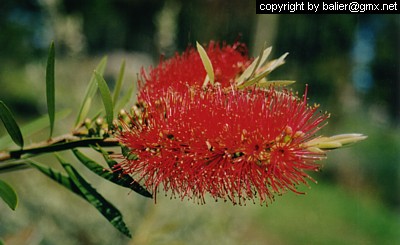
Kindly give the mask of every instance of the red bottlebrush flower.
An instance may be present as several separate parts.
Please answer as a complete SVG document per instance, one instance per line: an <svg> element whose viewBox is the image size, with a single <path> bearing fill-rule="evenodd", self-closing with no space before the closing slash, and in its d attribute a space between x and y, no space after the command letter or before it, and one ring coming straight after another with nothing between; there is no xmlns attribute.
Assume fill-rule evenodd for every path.
<svg viewBox="0 0 400 245"><path fill-rule="evenodd" d="M141 90L146 90L154 98L161 97L164 92L172 87L177 91L182 91L186 90L188 86L200 88L204 81L206 74L201 58L197 50L193 48L190 48L181 55L176 54L173 58L161 62L157 67L153 68L147 73L142 69ZM244 44L238 43L231 45L219 45L211 41L206 50L209 57L214 68L215 80L224 87L228 87L233 83L235 78L243 72L251 62L247 55L247 50Z"/></svg>
<svg viewBox="0 0 400 245"><path fill-rule="evenodd" d="M133 160L126 159L118 166L152 190L155 196L161 186L173 196L193 198L204 204L204 196L208 193L215 199L231 200L235 204L241 204L250 199L254 200L257 196L262 203L289 189L297 193L296 184L306 184L310 176L304 171L317 171L318 167L317 161L325 156L323 152L309 151L306 143L312 139L326 118L327 114L316 114L317 107L308 106L305 97L302 100L287 90L279 91L272 89L233 90L228 91L220 88L212 88L194 91L190 88L177 93L172 90L167 90L163 97L156 100L151 92L142 91L141 98L146 107L140 118L134 115L129 125L123 123L123 128L117 136L121 143L130 148L130 153L137 157Z"/></svg>
<svg viewBox="0 0 400 245"><path fill-rule="evenodd" d="M319 165L315 162L325 157L325 151L350 145L367 137L360 134L345 134L328 137L318 137L314 136L328 116L327 114L316 114L317 106L311 107L306 104L306 92L302 99L287 90L277 91L271 86L280 85L285 86L294 82L285 80L268 81L264 78L273 70L284 63L287 53L277 59L266 63L270 48L264 50L260 56L251 61L240 50L241 44L219 46L211 42L206 50L197 43L198 53L192 49L163 62L147 74L142 72L145 83L140 85L139 102L143 107L141 111L136 111L132 118L121 120L122 126L117 134L119 141L128 148L130 153L126 157L117 167L141 182L156 195L161 187L175 197L197 199L201 203L205 202L204 195L209 194L215 199L231 200L235 204L258 198L261 204L273 199L274 195L290 190L299 193L295 187L300 184L307 184L307 179L312 179L306 172L319 170Z"/></svg>

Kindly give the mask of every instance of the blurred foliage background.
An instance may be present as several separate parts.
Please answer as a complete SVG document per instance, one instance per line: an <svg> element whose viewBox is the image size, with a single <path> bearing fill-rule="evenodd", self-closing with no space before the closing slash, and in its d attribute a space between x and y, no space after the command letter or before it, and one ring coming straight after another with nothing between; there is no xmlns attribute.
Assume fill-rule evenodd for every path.
<svg viewBox="0 0 400 245"><path fill-rule="evenodd" d="M258 55L264 43L274 46L273 57L289 52L287 63L272 74L273 78L298 80L293 88L302 92L308 83L310 103L320 103L322 109L331 112L329 123L321 132L327 135L350 132L362 133L370 136L367 140L349 148L329 153L322 172L312 175L320 184L311 183L311 188L304 197L288 193L267 207L250 204L244 207L233 206L229 203L215 203L211 199L206 205L160 197L156 205L152 201L95 178L92 174L82 169L94 186L121 210L133 234L132 241L121 236L94 208L34 170L26 170L0 176L15 187L20 197L20 205L14 213L0 202L0 237L8 244L294 244L391 244L400 243L400 129L400 15L255 15L255 1L230 0L187 1L181 0L90 0L86 1L68 0L1 0L0 5L0 98L8 105L21 125L46 113L45 90L45 65L49 44L54 39L56 46L56 96L58 109L71 108L73 116L58 122L57 132L64 133L72 127L73 119L93 70L103 55L107 55L109 59L105 77L110 86L115 82L121 62L125 59L127 63L126 84L135 82L141 68L157 63L161 55L168 57L185 49L196 42L207 43L211 40L230 43L239 40L248 45L250 55ZM31 142L46 139L47 133L30 138ZM6 132L1 126L0 132L3 136ZM42 160L54 161L53 157Z"/></svg>

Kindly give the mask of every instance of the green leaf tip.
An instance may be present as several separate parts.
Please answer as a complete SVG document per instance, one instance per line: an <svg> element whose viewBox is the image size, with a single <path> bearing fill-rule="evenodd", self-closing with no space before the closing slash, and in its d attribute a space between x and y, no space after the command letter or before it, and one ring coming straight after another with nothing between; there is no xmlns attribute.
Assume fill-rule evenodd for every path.
<svg viewBox="0 0 400 245"><path fill-rule="evenodd" d="M24 143L21 131L12 114L8 107L7 107L3 101L0 101L0 119L2 120L5 127L10 136L14 142L15 143L22 148L23 148Z"/></svg>
<svg viewBox="0 0 400 245"><path fill-rule="evenodd" d="M128 188L132 190L145 197L152 198L152 195L143 187L131 177L127 175L122 174L122 171L114 171L108 170L85 155L77 149L73 149L73 153L79 160L83 164L92 171L103 178L123 187ZM109 157L108 153L98 146L99 147L93 147L94 149L102 154L109 167L112 168L117 162L113 160Z"/></svg>
<svg viewBox="0 0 400 245"><path fill-rule="evenodd" d="M28 161L31 166L35 168L42 173L53 180L62 185L71 191L79 195L79 191L73 184L71 179L67 176L49 167L34 161L30 159L29 161Z"/></svg>
<svg viewBox="0 0 400 245"><path fill-rule="evenodd" d="M281 65L285 64L285 59L288 53L283 54L282 56L277 59L267 62L266 62L268 57L271 53L272 47L266 48L265 49L265 45L259 56L255 58L253 62L246 69L235 81L237 88L242 89L250 86L255 85L262 88L266 88L272 86L286 86L291 84L296 81L287 80L267 81L265 77L269 74L275 69Z"/></svg>
<svg viewBox="0 0 400 245"><path fill-rule="evenodd" d="M243 83L247 80L251 78L259 68L263 65L270 54L272 50L272 47L266 48L264 46L264 48L261 52L260 56L256 57L252 63L246 69L240 76L236 81L237 85L241 85Z"/></svg>
<svg viewBox="0 0 400 245"><path fill-rule="evenodd" d="M94 71L97 83L102 99L105 109L106 114L106 118L109 130L113 127L113 104L111 95L110 90L106 82L101 74L96 71Z"/></svg>
<svg viewBox="0 0 400 245"><path fill-rule="evenodd" d="M97 209L110 223L122 233L127 236L131 238L131 234L124 222L121 213L110 203L103 197L87 182L84 179L73 166L68 163L60 156L56 154L57 159L61 164L65 171L67 172L68 176L56 171L49 167L43 165L32 160L29 160L30 164L44 174L65 187L71 191L84 199Z"/></svg>
<svg viewBox="0 0 400 245"><path fill-rule="evenodd" d="M132 238L132 236L124 221L123 222L123 217L119 210L115 206L109 202L90 185L78 172L71 164L64 162L60 159L59 159L63 167L72 181L74 185L78 188L81 193L80 195L83 197L103 215L115 228L128 237Z"/></svg>
<svg viewBox="0 0 400 245"><path fill-rule="evenodd" d="M0 179L0 196L7 205L13 210L15 210L17 206L18 202L17 194L16 193L12 187L4 181Z"/></svg>
<svg viewBox="0 0 400 245"><path fill-rule="evenodd" d="M213 67L211 61L208 56L204 48L197 42L196 41L197 51L198 51L204 67L207 73L207 75L203 84L203 87L205 87L209 81L212 84L210 85L214 85L215 76L214 73Z"/></svg>
<svg viewBox="0 0 400 245"><path fill-rule="evenodd" d="M51 138L53 133L55 117L55 53L54 42L52 42L50 46L49 51L47 62L46 71L46 93L47 103L48 113L50 124L50 134L49 138Z"/></svg>
<svg viewBox="0 0 400 245"><path fill-rule="evenodd" d="M75 123L75 127L79 127L80 125L85 119L89 111L91 106L91 102L92 102L97 90L97 84L95 74L93 74L86 89L85 96L83 100ZM99 74L103 75L107 62L107 57L103 57L97 66L95 70L98 71Z"/></svg>
<svg viewBox="0 0 400 245"><path fill-rule="evenodd" d="M124 79L125 69L126 63L124 59L121 65L118 77L118 80L117 80L113 95L113 100L114 108L115 110L115 105L117 104L118 98L119 97L121 88L123 84Z"/></svg>
<svg viewBox="0 0 400 245"><path fill-rule="evenodd" d="M0 167L0 174L10 172L22 170L27 169L31 167L29 164L22 162L16 162L18 163L1 164Z"/></svg>

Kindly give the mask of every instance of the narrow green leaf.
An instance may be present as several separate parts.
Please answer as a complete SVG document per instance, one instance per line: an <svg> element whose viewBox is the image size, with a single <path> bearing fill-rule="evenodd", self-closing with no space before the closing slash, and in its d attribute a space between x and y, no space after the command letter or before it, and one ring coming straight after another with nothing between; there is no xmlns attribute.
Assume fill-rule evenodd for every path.
<svg viewBox="0 0 400 245"><path fill-rule="evenodd" d="M47 176L68 189L77 194L82 196L82 195L79 190L73 183L71 179L67 176L59 172L54 170L51 168L41 164L32 160L29 160L30 165L38 170Z"/></svg>
<svg viewBox="0 0 400 245"><path fill-rule="evenodd" d="M214 86L214 81L215 77L214 76L214 72L213 67L211 61L208 56L204 48L197 42L196 41L197 49L198 51L204 67L207 73L207 75L212 86L213 84ZM203 84L204 87L207 84Z"/></svg>
<svg viewBox="0 0 400 245"><path fill-rule="evenodd" d="M279 66L285 63L284 59L285 59L288 54L289 53L285 53L285 54L278 58L268 63L262 68L261 67L262 72L261 73L246 81L242 84L238 86L238 88L242 88L250 86L259 82L260 81L275 69Z"/></svg>
<svg viewBox="0 0 400 245"><path fill-rule="evenodd" d="M96 93L97 89L97 84L95 75L93 74L88 85L86 89L85 96L81 106L75 123L75 127L79 126L79 124L83 122L83 121L86 117L89 111L91 104L92 101ZM104 57L97 66L95 70L98 71L99 74L103 75L107 62L107 57Z"/></svg>
<svg viewBox="0 0 400 245"><path fill-rule="evenodd" d="M34 120L25 125L21 126L21 133L27 138L48 126L48 115L44 115ZM0 137L0 149L3 149L9 146L12 142L12 141L8 135L4 135L3 137ZM63 110L61 111L56 113L55 116L58 120L61 120L68 116L70 112L70 110Z"/></svg>
<svg viewBox="0 0 400 245"><path fill-rule="evenodd" d="M111 129L113 126L113 104L110 91L108 86L101 74L100 74L96 71L94 71L98 87L99 88L102 99L105 109L106 115L106 119L108 124L108 128Z"/></svg>
<svg viewBox="0 0 400 245"><path fill-rule="evenodd" d="M116 184L130 189L146 197L152 198L151 194L137 182L132 178L129 175L123 174L121 170L114 171L105 169L104 167L97 163L93 160L84 155L83 153L76 149L73 149L73 152L78 159L87 167L92 171L102 177ZM116 163L117 165L117 162L110 158L107 152L100 147L92 147L97 151L101 153L111 170Z"/></svg>
<svg viewBox="0 0 400 245"><path fill-rule="evenodd" d="M253 76L255 72L266 60L270 54L272 50L272 48L270 47L268 48L263 50L260 55L256 58L255 59L246 69L236 81L236 85L240 85L248 79Z"/></svg>
<svg viewBox="0 0 400 245"><path fill-rule="evenodd" d="M4 245L4 244L2 240L0 240L0 245Z"/></svg>
<svg viewBox="0 0 400 245"><path fill-rule="evenodd" d="M135 89L135 87L134 83L131 84L133 84L124 95L119 101L118 99L117 105L115 107L117 111L118 111L124 107L130 101L132 97L132 95Z"/></svg>
<svg viewBox="0 0 400 245"><path fill-rule="evenodd" d="M98 175L102 177L108 178L109 173L111 173L112 172L106 169L101 165L96 162L85 155L80 151L77 149L72 149L72 150L74 154L78 159L82 163L89 169Z"/></svg>
<svg viewBox="0 0 400 245"><path fill-rule="evenodd" d="M114 108L115 110L115 106L118 100L119 94L120 96L120 92L124 79L125 70L125 66L126 64L124 59L121 65L119 73L117 82L115 88L113 96L113 100Z"/></svg>
<svg viewBox="0 0 400 245"><path fill-rule="evenodd" d="M284 64L285 63L285 59L289 54L290 53L286 52L277 59L273 60L268 64L266 66L267 68L265 70L273 71L274 70L278 67Z"/></svg>
<svg viewBox="0 0 400 245"><path fill-rule="evenodd" d="M271 86L285 86L290 85L296 82L292 80L272 80L270 81L261 81L257 83L257 86L260 87L267 88Z"/></svg>
<svg viewBox="0 0 400 245"><path fill-rule="evenodd" d="M18 198L16 193L12 187L4 181L0 180L0 196L7 205L13 210L15 210L18 203Z"/></svg>
<svg viewBox="0 0 400 245"><path fill-rule="evenodd" d="M266 44L264 44L263 50L262 50L260 55L259 58L260 56L260 61L258 65L257 65L255 70L254 73L263 66L267 59L271 53L272 49L272 47L266 48Z"/></svg>
<svg viewBox="0 0 400 245"><path fill-rule="evenodd" d="M130 149L127 147L123 145L122 144L121 149L122 155L128 160L137 160L138 158L138 156L134 154L132 154Z"/></svg>
<svg viewBox="0 0 400 245"><path fill-rule="evenodd" d="M14 142L15 143L22 148L24 144L23 138L20 129L15 120L11 112L7 106L5 105L3 101L0 101L0 117L7 131L11 137Z"/></svg>
<svg viewBox="0 0 400 245"><path fill-rule="evenodd" d="M272 71L270 70L269 70L265 72L248 80L246 80L243 84L236 86L240 89L244 89L243 88L251 86L257 83L263 79L265 77Z"/></svg>
<svg viewBox="0 0 400 245"><path fill-rule="evenodd" d="M131 234L124 221L123 222L123 217L119 210L115 206L109 202L90 185L78 172L73 166L65 162L59 158L62 165L72 181L80 191L86 200L94 206L113 226L126 236L131 237Z"/></svg>
<svg viewBox="0 0 400 245"><path fill-rule="evenodd" d="M245 78L247 79L245 80L252 78L256 72L264 63L271 52L272 48L271 47L267 49L266 50L265 45L261 52L259 56L254 60L251 66L254 64L254 67L252 67L252 70L249 76ZM244 75L246 72L245 70Z"/></svg>
<svg viewBox="0 0 400 245"><path fill-rule="evenodd" d="M1 164L0 167L0 174L3 173L16 171L26 169L32 167L26 163L10 163L8 164Z"/></svg>
<svg viewBox="0 0 400 245"><path fill-rule="evenodd" d="M130 233L122 219L122 215L120 213L115 207L106 200L88 183L83 179L73 167L58 156L56 156L68 174L68 177L63 174L39 163L29 160L30 164L44 174L65 187L74 193L82 197L96 208L103 215L108 219L111 224L124 234L131 238Z"/></svg>
<svg viewBox="0 0 400 245"><path fill-rule="evenodd" d="M25 135L25 137L28 137L47 127L48 125L48 115L44 115L39 118L25 125L24 125L20 128L22 135ZM9 146L12 142L12 140L7 136L9 135L5 135L1 137L0 138L0 149L3 149ZM58 112L55 114L56 116L59 120L65 118L70 112L70 110L65 110Z"/></svg>
<svg viewBox="0 0 400 245"><path fill-rule="evenodd" d="M50 46L46 70L46 89L47 103L48 113L50 124L50 134L49 138L51 138L53 133L55 117L55 55L54 42L52 42Z"/></svg>

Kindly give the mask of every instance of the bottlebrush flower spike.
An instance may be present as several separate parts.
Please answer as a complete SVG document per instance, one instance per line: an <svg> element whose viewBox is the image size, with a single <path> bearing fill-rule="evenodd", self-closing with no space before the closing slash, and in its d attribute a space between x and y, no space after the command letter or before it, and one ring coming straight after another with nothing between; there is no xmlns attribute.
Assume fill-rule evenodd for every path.
<svg viewBox="0 0 400 245"><path fill-rule="evenodd" d="M238 89L242 89L253 85L264 88L279 85L286 86L295 82L288 80L266 81L266 76L279 66L284 64L284 60L288 53L286 53L276 60L266 62L268 57L271 52L271 47L264 49L260 56L252 59L247 56L247 49L245 45L240 43L236 43L232 45L225 44L221 47L212 41L206 49L197 43L198 52L194 48L190 48L181 55L176 54L174 57L166 61L161 61L157 67L153 68L147 73L143 70L141 71L142 79L139 83L141 92L145 90L153 94L152 97L157 98L162 96L165 91L172 88L176 91L183 91L190 87L196 89L206 86L212 77L210 86L218 85L229 90L232 86Z"/></svg>
<svg viewBox="0 0 400 245"><path fill-rule="evenodd" d="M213 82L223 87L230 87L235 81L252 62L247 55L247 49L242 43L236 43L232 45L221 45L211 42L205 50L207 57L211 63L211 68L209 64L203 65L202 57L196 49L190 48L181 55L177 54L169 60L161 61L157 67L151 68L149 72L141 71L142 79L139 85L141 91L147 90L154 98L162 97L165 91L172 88L176 91L184 91L189 87L198 89L203 86L207 73L204 67L209 67L213 72Z"/></svg>
<svg viewBox="0 0 400 245"><path fill-rule="evenodd" d="M273 89L263 90L223 92L219 87L214 90L194 92L190 90L178 94L171 92L156 102L146 94L142 96L148 104L141 121L134 117L131 121L132 125L125 124L118 137L121 143L128 147L137 158L121 162L120 167L128 174L133 175L155 194L161 185L166 192L170 191L173 196L193 198L203 203L206 192L216 199L220 198L241 204L257 196L262 204L277 194L283 193L288 189L298 193L295 186L301 183L307 184L306 180L311 178L304 171L317 171L319 166L315 161L325 158L324 152L309 151L304 144L311 140L329 115L315 113L318 107L308 107L305 99L298 98L286 89L279 92Z"/></svg>
<svg viewBox="0 0 400 245"><path fill-rule="evenodd" d="M362 140L364 136L357 134L351 134L329 137L317 137L316 133L325 125L329 114L317 112L318 106L308 106L307 101L307 89L302 97L286 89L277 90L271 85L291 83L287 81L266 81L265 76L278 66L283 64L286 54L277 59L264 64L270 51L266 49L260 56L252 60L239 51L240 44L219 46L211 43L201 55L190 49L181 56L177 55L171 59L150 70L149 74L142 73L145 83L141 84L138 99L143 108L135 111L129 120L121 120L121 127L116 136L121 143L129 149L129 155L122 160L118 167L151 190L155 198L160 188L174 197L194 199L201 203L205 203L205 196L210 195L215 199L229 200L236 204L243 204L248 200L254 200L258 198L261 204L266 204L277 194L281 194L289 190L300 193L296 188L299 184L308 185L306 180L313 180L306 171L318 171L320 166L317 161L326 158L325 151ZM203 85L210 76L214 77L209 84Z"/></svg>

